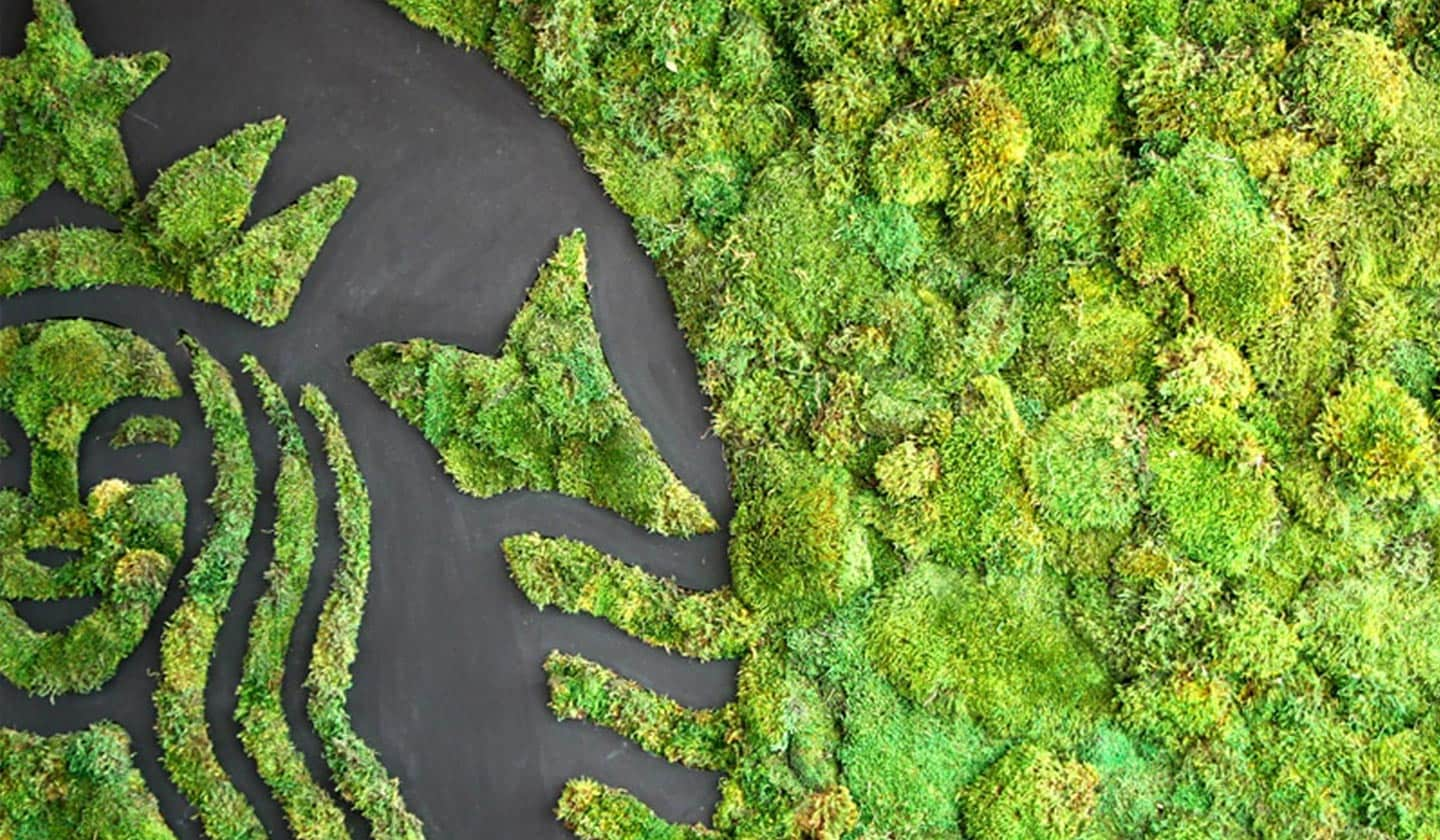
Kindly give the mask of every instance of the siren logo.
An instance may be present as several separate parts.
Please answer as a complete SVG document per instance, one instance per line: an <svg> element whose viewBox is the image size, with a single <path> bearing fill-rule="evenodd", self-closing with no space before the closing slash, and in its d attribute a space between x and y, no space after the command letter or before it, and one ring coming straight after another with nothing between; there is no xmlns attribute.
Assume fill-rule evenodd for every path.
<svg viewBox="0 0 1440 840"><path fill-rule="evenodd" d="M351 725L347 705L370 571L370 503L367 487L334 407L314 385L286 394L254 355L229 370L196 336L181 335L189 377L179 377L160 348L124 326L68 316L0 328L0 409L16 418L29 457L28 488L0 488L0 677L41 698L96 692L111 681L161 615L166 592L179 591L179 605L164 618L153 699L162 766L211 838L261 838L267 830L220 762L206 717L206 697L219 635L233 604L256 527L260 474L241 394L253 392L278 443L272 551L263 594L252 609L235 710L240 742L298 838L349 838L342 798L378 839L424 836L395 779ZM167 68L164 54L94 57L65 0L36 0L22 53L0 61L0 226L56 184L117 219L116 228L34 228L0 240L0 298L35 290L126 286L188 296L267 328L286 322L307 273L357 189L349 176L316 186L275 215L251 220L251 203L285 128L280 118L249 125L166 167L141 196L118 127L125 109ZM558 492L587 501L664 536L686 537L718 527L704 503L678 479L627 402L608 367L591 313L583 233L561 239L494 358L426 339L377 344L351 358L352 371L435 447L458 488L482 498L517 489ZM577 542L529 534L504 543L514 580L533 603L597 615L652 644L700 659L737 658L755 641L749 614L729 590L694 594ZM131 732L98 720L89 730L46 737L0 728L0 836L172 836L129 756ZM111 477L81 488L80 445L100 414L127 399L175 400L195 397L213 450L208 532L194 556L183 556L187 512L201 506L176 474L137 483ZM689 755L684 742L698 731L717 754L725 752L732 712L689 711L580 658L556 654L547 663L555 712L562 717L594 717L672 759L713 770L725 766ZM334 478L340 551L309 654L306 709L329 770L330 786L311 773L286 716L281 687L317 553L319 461ZM186 430L163 414L135 414L122 422L110 445L177 444ZM61 630L36 629L15 605L88 598L94 608ZM318 427L324 451L313 456L301 431L301 415ZM601 683L619 702L602 710L584 688ZM657 705L663 716L643 725L630 721L628 710ZM571 801L594 791L582 781L565 794ZM44 552L66 556L59 565L41 560Z"/></svg>

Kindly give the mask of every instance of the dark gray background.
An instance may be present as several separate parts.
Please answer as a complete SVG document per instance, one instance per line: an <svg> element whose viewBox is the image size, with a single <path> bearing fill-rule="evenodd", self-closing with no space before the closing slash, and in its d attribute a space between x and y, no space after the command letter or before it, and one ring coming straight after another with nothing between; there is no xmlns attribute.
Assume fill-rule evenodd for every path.
<svg viewBox="0 0 1440 840"><path fill-rule="evenodd" d="M715 776L671 766L588 724L555 722L547 710L541 662L551 648L581 652L692 705L720 705L733 694L733 665L702 665L648 648L595 620L537 612L509 581L497 544L505 535L532 530L573 536L693 587L714 587L728 579L722 534L688 541L661 539L580 501L524 492L481 501L457 492L423 439L347 372L346 357L374 341L424 336L493 354L556 238L580 226L589 236L594 307L604 347L621 387L679 475L728 523L730 507L725 468L668 295L629 229L558 125L541 117L524 92L477 53L468 54L413 26L379 0L108 0L74 0L78 19L96 55L162 50L172 66L128 112L121 125L142 190L165 165L247 123L282 113L290 124L256 200L256 219L280 209L312 185L344 172L359 178L360 192L313 268L288 323L267 331L213 307L141 290L35 293L0 302L0 324L71 315L97 318L132 328L166 350L183 379L189 368L174 342L179 329L193 333L234 370L241 352L254 352L293 397L303 381L321 385L340 412L374 498L373 571L351 706L357 731L379 750L432 837L565 837L550 813L564 779L583 774L629 788L670 820L706 820L715 799ZM96 695L48 700L27 697L0 679L0 724L46 733L68 731L105 718L122 723L135 740L138 766L180 836L200 836L189 810L158 765L150 694L158 658L158 623L114 681ZM239 379L261 469L260 522L220 643L207 710L220 758L275 836L286 836L283 820L239 746L231 718L246 629L268 562L276 452L247 380ZM192 554L209 522L209 443L188 385L185 399L160 405L187 430L182 447L108 451L103 440L135 405L121 405L98 418L82 452L82 486L109 475L139 480L176 470L191 496L187 548ZM314 769L325 779L299 687L336 551L328 472L322 468L321 542L286 688L291 724ZM105 217L56 187L0 234L55 224L107 224ZM17 54L31 13L27 0L0 0L0 55ZM4 484L25 483L27 449L0 462ZM25 610L39 623L63 620L63 607ZM5 438L19 444L13 419L2 418ZM161 619L179 599L173 584ZM314 459L319 441L305 418Z"/></svg>

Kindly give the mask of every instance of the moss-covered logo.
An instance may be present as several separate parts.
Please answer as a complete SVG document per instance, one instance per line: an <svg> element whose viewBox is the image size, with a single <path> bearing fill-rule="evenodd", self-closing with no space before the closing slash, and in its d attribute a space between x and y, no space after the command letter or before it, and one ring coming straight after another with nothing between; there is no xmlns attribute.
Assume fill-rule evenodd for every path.
<svg viewBox="0 0 1440 840"><path fill-rule="evenodd" d="M97 59L90 53L64 0L37 0L24 51L0 62L0 222L6 224L54 182L115 215L119 230L62 228L25 231L0 242L0 296L45 287L63 290L117 284L187 294L268 327L285 319L313 260L355 191L347 176L312 189L284 211L244 228L256 186L284 129L280 119L246 127L172 165L139 197L118 129L120 114L167 66L163 54ZM183 391L161 350L123 327L72 318L0 328L0 409L15 415L30 445L30 490L0 489L0 675L27 691L49 696L98 690L136 648L181 561L187 499L179 478L171 474L137 486L115 479L101 481L81 497L77 462L81 438L98 412L125 397L177 398ZM164 627L154 701L163 765L212 838L262 838L266 830L217 760L206 720L205 693L216 639L246 556L256 510L256 465L242 406L229 370L191 336L180 339L192 362L191 382L214 446L210 528L184 580L184 596ZM289 399L252 356L241 359L280 442L273 563L251 621L236 710L241 742L300 838L349 838L345 815L295 748L280 699L286 656L314 557L317 521L316 478ZM308 708L337 791L368 821L376 838L419 838L422 830L377 756L351 729L346 703L369 570L369 498L335 411L317 388L305 386L300 401L323 434L326 459L336 479L341 555L322 613L307 676ZM130 760L128 734L111 723L47 739L0 728L0 836L162 838L171 834ZM95 610L59 632L38 632L15 611L13 601L95 597ZM182 430L164 416L135 416L123 423L111 444L176 443ZM54 567L31 556L43 548L70 552L73 558Z"/></svg>

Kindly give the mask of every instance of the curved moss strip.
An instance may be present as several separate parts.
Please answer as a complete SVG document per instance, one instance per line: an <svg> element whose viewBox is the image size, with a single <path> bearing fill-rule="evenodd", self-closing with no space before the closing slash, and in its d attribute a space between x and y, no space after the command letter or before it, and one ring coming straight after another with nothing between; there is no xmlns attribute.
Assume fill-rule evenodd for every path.
<svg viewBox="0 0 1440 840"><path fill-rule="evenodd" d="M321 615L306 684L310 693L308 712L322 743L337 789L370 824L376 840L423 838L421 822L407 809L397 780L389 775L376 752L354 731L346 704L352 681L351 668L356 657L370 567L370 502L365 482L334 410L320 389L308 384L302 391L301 405L310 413L323 433L327 458L337 484L336 510L341 538L341 557Z"/></svg>
<svg viewBox="0 0 1440 840"><path fill-rule="evenodd" d="M86 838L90 840L174 840L174 836L161 815L155 799L132 762L130 738L122 728L112 723L99 723L81 731L46 737L0 727L0 837L27 840L34 838Z"/></svg>
<svg viewBox="0 0 1440 840"><path fill-rule="evenodd" d="M757 638L759 625L729 587L703 592L684 589L672 580L659 578L583 543L563 538L546 538L534 533L509 537L502 545L514 580L527 597L539 607L556 606L568 613L583 613L603 618L624 632L655 646L704 660L739 658Z"/></svg>
<svg viewBox="0 0 1440 840"><path fill-rule="evenodd" d="M291 829L301 840L326 840L349 837L343 812L311 775L301 752L294 745L281 698L286 658L314 559L317 507L316 490L305 443L286 396L253 356L242 356L242 367L253 379L266 415L277 432L281 461L275 486L276 510L273 562L266 575L268 589L256 604L249 631L249 642L237 695L236 720L240 726L239 739L282 808Z"/></svg>
<svg viewBox="0 0 1440 840"><path fill-rule="evenodd" d="M610 729L635 742L644 749L669 761L704 770L726 770L734 766L736 753L731 745L740 726L735 706L729 705L714 709L691 709L581 656L557 652L550 653L545 663L551 699L549 705L559 720L587 720Z"/></svg>
<svg viewBox="0 0 1440 840"><path fill-rule="evenodd" d="M262 840L267 834L243 795L235 789L215 755L205 715L205 689L217 635L247 552L247 541L253 525L256 500L254 459L242 408L228 371L194 339L184 335L180 341L192 358L192 381L213 441L215 488L209 500L214 520L185 582L186 596L167 623L161 641L160 673L155 691L156 729L165 769L196 810L207 835L218 840Z"/></svg>

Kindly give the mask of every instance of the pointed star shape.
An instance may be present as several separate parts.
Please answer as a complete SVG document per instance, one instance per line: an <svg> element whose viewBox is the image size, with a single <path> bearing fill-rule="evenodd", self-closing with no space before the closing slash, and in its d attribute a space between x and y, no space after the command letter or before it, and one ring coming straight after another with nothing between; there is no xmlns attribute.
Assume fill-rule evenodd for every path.
<svg viewBox="0 0 1440 840"><path fill-rule="evenodd" d="M119 129L120 116L163 71L169 60L163 53L97 59L89 49L66 0L34 0L35 18L28 26L25 51L12 58L0 59L0 226L5 224L57 180L89 202L115 213L135 197L136 188Z"/></svg>

